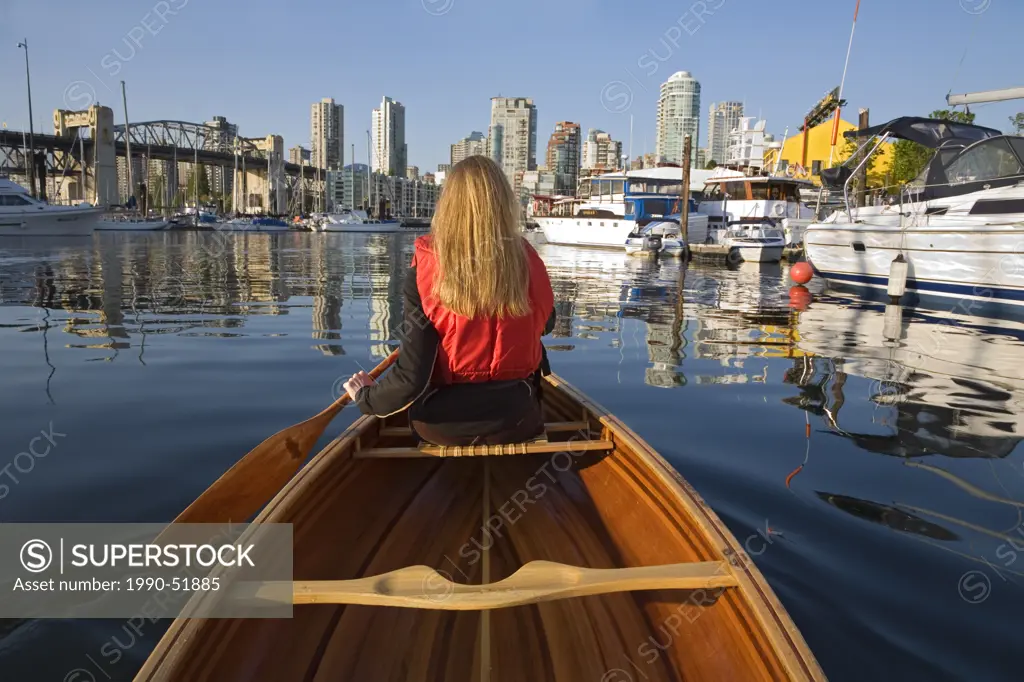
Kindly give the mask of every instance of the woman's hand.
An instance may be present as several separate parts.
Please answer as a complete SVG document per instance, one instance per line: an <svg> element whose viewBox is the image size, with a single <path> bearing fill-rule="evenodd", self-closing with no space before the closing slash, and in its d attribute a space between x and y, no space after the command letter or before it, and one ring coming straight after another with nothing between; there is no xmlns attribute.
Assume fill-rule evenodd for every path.
<svg viewBox="0 0 1024 682"><path fill-rule="evenodd" d="M352 376L343 386L350 398L354 401L359 390L366 386L372 385L374 381L372 377L364 371L360 371Z"/></svg>

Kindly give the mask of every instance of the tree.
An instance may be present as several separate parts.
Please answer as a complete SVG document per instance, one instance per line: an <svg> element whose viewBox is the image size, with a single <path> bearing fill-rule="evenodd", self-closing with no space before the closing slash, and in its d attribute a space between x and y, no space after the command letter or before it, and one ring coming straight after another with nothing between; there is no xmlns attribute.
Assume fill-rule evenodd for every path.
<svg viewBox="0 0 1024 682"><path fill-rule="evenodd" d="M1020 135L1024 134L1024 112L1022 112L1010 117L1009 119L1014 128L1014 134Z"/></svg>
<svg viewBox="0 0 1024 682"><path fill-rule="evenodd" d="M718 164L717 163L713 158L706 163L705 170L712 170L716 168L717 168Z"/></svg>
<svg viewBox="0 0 1024 682"><path fill-rule="evenodd" d="M892 180L893 184L905 184L915 179L927 165L933 155L933 150L907 140L898 140L893 147L893 157ZM947 120L960 123L973 124L975 119L974 113L956 111L945 109L932 111L929 118Z"/></svg>

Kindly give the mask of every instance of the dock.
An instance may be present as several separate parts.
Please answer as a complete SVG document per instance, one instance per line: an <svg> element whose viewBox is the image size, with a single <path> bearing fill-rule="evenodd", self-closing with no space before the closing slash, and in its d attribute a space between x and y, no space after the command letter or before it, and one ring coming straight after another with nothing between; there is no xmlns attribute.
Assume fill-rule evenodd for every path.
<svg viewBox="0 0 1024 682"><path fill-rule="evenodd" d="M690 244L689 249L693 258L710 261L728 261L730 248L728 246L719 244ZM782 258L786 261L792 263L800 261L803 257L803 248L800 246L788 246L784 248Z"/></svg>

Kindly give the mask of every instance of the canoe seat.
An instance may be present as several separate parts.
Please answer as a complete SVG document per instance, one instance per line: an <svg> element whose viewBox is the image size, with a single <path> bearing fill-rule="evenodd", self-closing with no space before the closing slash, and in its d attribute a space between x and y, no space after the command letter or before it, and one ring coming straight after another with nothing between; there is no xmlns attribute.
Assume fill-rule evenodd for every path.
<svg viewBox="0 0 1024 682"><path fill-rule="evenodd" d="M724 589L738 586L738 582L727 562L711 561L613 569L591 569L544 561L531 561L504 580L488 584L470 585L453 582L444 574L426 566L411 566L380 575L350 580L326 581L295 581L291 583L293 604L352 604L442 610L489 610L568 598L641 590L719 590L701 597L700 605L712 605ZM245 595L258 599L271 593L277 594L285 584L255 583L255 593Z"/></svg>
<svg viewBox="0 0 1024 682"><path fill-rule="evenodd" d="M416 447L404 447L374 448L354 451L352 455L355 459L370 458L415 458L438 457L468 457L533 454L567 452L572 454L587 451L611 451L616 445L610 440L543 441L502 445L437 446L431 445L423 445Z"/></svg>

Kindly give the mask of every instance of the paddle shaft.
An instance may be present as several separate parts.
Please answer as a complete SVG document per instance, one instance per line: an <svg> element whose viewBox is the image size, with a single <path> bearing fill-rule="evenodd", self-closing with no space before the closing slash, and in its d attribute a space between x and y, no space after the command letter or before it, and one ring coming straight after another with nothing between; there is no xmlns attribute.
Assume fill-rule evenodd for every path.
<svg viewBox="0 0 1024 682"><path fill-rule="evenodd" d="M305 421L282 430L268 438L238 461L194 501L175 519L174 523L214 523L245 522L257 513L297 472L331 421L352 400L346 393L317 415ZM400 350L396 349L370 372L370 376L377 380L397 359Z"/></svg>

